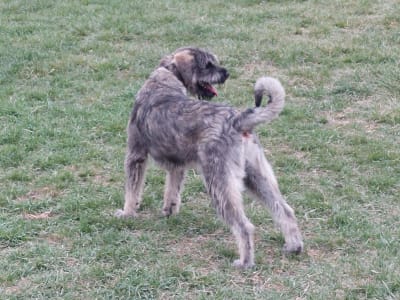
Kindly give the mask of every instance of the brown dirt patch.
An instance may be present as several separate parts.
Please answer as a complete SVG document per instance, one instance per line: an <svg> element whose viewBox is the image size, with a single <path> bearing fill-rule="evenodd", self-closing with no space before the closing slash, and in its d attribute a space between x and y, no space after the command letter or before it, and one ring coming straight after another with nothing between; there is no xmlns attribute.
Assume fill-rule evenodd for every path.
<svg viewBox="0 0 400 300"><path fill-rule="evenodd" d="M23 213L23 218L27 220L33 220L48 219L54 216L54 215L51 211L48 211L44 212L35 214L31 214Z"/></svg>
<svg viewBox="0 0 400 300"><path fill-rule="evenodd" d="M53 198L57 197L60 193L61 192L54 187L52 186L44 186L46 187L42 187L34 189L28 192L28 193L17 198L17 201L21 201L36 200L40 200L48 198Z"/></svg>

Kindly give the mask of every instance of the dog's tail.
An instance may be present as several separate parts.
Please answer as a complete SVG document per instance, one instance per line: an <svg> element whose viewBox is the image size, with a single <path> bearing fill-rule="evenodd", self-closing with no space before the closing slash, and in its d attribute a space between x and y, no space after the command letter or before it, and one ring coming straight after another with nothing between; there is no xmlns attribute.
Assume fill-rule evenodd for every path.
<svg viewBox="0 0 400 300"><path fill-rule="evenodd" d="M239 131L244 132L252 131L256 126L262 123L267 123L274 119L283 110L285 98L285 91L282 85L277 79L270 77L262 77L257 80L254 88L254 92L256 108L246 110L237 116L234 121L234 128ZM269 97L268 104L265 108L259 107L262 101L264 95Z"/></svg>

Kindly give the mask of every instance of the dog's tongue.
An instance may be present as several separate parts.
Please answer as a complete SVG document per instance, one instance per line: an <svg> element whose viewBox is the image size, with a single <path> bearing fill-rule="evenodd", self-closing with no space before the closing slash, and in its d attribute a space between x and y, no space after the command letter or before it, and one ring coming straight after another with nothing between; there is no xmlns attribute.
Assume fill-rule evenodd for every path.
<svg viewBox="0 0 400 300"><path fill-rule="evenodd" d="M214 93L214 96L218 96L218 92L217 91L211 84L207 84L206 87L213 95Z"/></svg>

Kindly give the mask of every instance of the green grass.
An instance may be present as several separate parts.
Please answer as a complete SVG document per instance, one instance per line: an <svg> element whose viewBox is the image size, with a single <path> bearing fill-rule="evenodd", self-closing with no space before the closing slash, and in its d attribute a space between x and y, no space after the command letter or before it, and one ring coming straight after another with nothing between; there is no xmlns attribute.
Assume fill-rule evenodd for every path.
<svg viewBox="0 0 400 300"><path fill-rule="evenodd" d="M218 1L146 1L142 0L88 1L2 0L0 7L0 299L354 299L400 299L400 150L400 33L400 8L397 1ZM273 228L270 216L258 203L246 199L248 215L256 226L256 268L248 271L235 270L230 264L237 255L235 243L229 231L215 216L198 175L190 171L184 191L182 211L177 217L161 218L164 173L153 166L148 174L140 218L133 220L117 220L112 213L123 204L123 164L126 138L125 129L135 94L163 55L185 45L195 45L212 49L232 74L216 100L245 108L253 105L252 86L258 77L265 74L279 78L287 90L287 104L280 118L258 130L285 196L296 211L305 238L306 252L299 257L285 257L281 254L282 236Z"/></svg>

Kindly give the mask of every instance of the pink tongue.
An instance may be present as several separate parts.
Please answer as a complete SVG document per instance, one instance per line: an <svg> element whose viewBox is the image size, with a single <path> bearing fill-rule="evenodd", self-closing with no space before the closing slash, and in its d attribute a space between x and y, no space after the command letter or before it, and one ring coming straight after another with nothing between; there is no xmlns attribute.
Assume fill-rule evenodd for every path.
<svg viewBox="0 0 400 300"><path fill-rule="evenodd" d="M207 85L207 89L216 96L218 96L218 93L216 89L211 85Z"/></svg>

